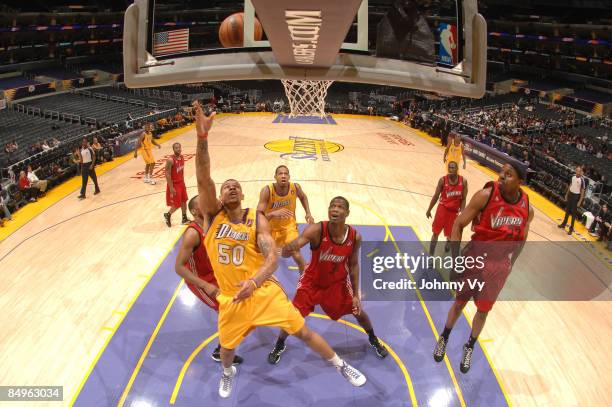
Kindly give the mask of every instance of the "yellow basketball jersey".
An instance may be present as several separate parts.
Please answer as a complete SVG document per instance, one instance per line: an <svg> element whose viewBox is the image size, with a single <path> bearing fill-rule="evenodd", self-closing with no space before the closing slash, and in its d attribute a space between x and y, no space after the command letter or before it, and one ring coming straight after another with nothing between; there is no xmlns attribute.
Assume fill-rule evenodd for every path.
<svg viewBox="0 0 612 407"><path fill-rule="evenodd" d="M242 222L237 224L231 222L226 212L222 209L220 213L215 216L206 235L204 243L207 252L222 295L232 296L240 290L236 285L240 282L252 278L259 270L264 262L264 257L259 251L256 239L256 210L247 209Z"/></svg>
<svg viewBox="0 0 612 407"><path fill-rule="evenodd" d="M142 144L142 148L149 150L153 149L152 148L152 133L148 132L144 132L144 138Z"/></svg>
<svg viewBox="0 0 612 407"><path fill-rule="evenodd" d="M447 162L453 161L459 165L462 161L462 153L463 145L461 142L459 146L455 146L454 141L450 146L447 154L446 161Z"/></svg>
<svg viewBox="0 0 612 407"><path fill-rule="evenodd" d="M270 199L269 199L266 211L266 215L270 212L281 208L285 208L291 211L295 215L291 218L284 219L280 218L275 218L268 220L272 230L275 230L295 227L296 223L295 214L297 193L295 183L290 183L289 190L286 196L280 196L275 192L274 184L270 184L269 188L270 192Z"/></svg>

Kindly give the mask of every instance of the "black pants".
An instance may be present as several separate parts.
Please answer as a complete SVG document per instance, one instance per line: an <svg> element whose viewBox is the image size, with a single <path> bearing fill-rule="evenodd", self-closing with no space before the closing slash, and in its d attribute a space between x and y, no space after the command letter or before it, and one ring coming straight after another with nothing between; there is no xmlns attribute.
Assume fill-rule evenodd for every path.
<svg viewBox="0 0 612 407"><path fill-rule="evenodd" d="M82 181L82 185L80 195L85 196L88 179L90 176L93 181L95 188L95 192L99 192L100 190L98 185L97 178L95 171L95 168L92 167L91 164L83 164L81 169Z"/></svg>
<svg viewBox="0 0 612 407"><path fill-rule="evenodd" d="M566 204L565 215L564 219L562 223L563 226L567 225L568 219L571 215L571 220L570 229L574 231L574 225L577 208L578 201L580 197L580 194L571 193L568 193L568 198Z"/></svg>

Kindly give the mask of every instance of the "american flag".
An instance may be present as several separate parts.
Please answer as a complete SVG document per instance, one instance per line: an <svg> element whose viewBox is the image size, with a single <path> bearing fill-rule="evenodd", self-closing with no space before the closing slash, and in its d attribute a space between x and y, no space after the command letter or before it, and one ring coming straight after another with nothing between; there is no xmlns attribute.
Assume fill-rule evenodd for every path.
<svg viewBox="0 0 612 407"><path fill-rule="evenodd" d="M153 55L155 56L189 51L189 28L185 29L181 29L156 33L154 39Z"/></svg>

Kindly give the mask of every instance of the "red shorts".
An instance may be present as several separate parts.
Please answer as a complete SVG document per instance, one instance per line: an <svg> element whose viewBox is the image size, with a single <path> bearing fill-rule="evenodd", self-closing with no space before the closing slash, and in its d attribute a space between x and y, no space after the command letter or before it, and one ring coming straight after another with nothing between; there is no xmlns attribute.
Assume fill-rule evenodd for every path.
<svg viewBox="0 0 612 407"><path fill-rule="evenodd" d="M206 294L204 290L197 286L187 283L188 288L192 291L193 294L197 297L206 305L218 312L219 308L219 304L215 298L212 298ZM218 287L216 280L211 272L211 278L204 278L204 280Z"/></svg>
<svg viewBox="0 0 612 407"><path fill-rule="evenodd" d="M453 224L458 215L458 211L453 211L448 209L443 205L438 204L433 222L432 229L433 233L437 235L444 229L444 236L449 238L451 235Z"/></svg>
<svg viewBox="0 0 612 407"><path fill-rule="evenodd" d="M344 315L352 314L352 291L346 282L340 282L325 288L321 288L308 284L299 285L292 303L304 317L314 311L315 305L320 305L324 312L328 316L333 320L337 320Z"/></svg>
<svg viewBox="0 0 612 407"><path fill-rule="evenodd" d="M167 184L166 195L166 200L167 206L174 208L181 207L183 203L186 203L188 199L186 187L184 183L173 184L175 191L174 197L170 195L170 188Z"/></svg>
<svg viewBox="0 0 612 407"><path fill-rule="evenodd" d="M511 271L511 264L509 259L494 260L486 259L485 266L481 270L477 269L468 270L458 275L456 281L460 281L464 282L462 289L458 290L456 294L456 302L464 306L472 297L479 312L489 312L495 303ZM476 281L485 283L481 290L476 286L470 287L470 281Z"/></svg>

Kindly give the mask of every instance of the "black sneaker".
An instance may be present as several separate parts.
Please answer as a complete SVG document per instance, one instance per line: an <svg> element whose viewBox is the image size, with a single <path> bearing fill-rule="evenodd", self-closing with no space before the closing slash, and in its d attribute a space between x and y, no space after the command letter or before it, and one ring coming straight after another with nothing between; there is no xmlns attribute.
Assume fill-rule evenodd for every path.
<svg viewBox="0 0 612 407"><path fill-rule="evenodd" d="M440 336L437 343L433 353L434 360L437 362L441 362L444 359L445 353L446 348L448 341L444 336Z"/></svg>
<svg viewBox="0 0 612 407"><path fill-rule="evenodd" d="M82 200L86 198L84 195L79 195L78 198L80 200Z"/></svg>
<svg viewBox="0 0 612 407"><path fill-rule="evenodd" d="M565 228L566 225L564 224L560 224L559 223L558 228L562 229Z"/></svg>
<svg viewBox="0 0 612 407"><path fill-rule="evenodd" d="M211 358L216 362L221 362L220 351L220 345L217 345L217 346L214 350L211 355Z"/></svg>
<svg viewBox="0 0 612 407"><path fill-rule="evenodd" d="M217 345L212 354L211 353L211 358L216 362L220 363L221 362L220 351L220 345ZM233 365L239 365L243 363L243 358L235 354L233 362Z"/></svg>
<svg viewBox="0 0 612 407"><path fill-rule="evenodd" d="M100 193L101 191L100 190L96 190L94 193L94 195L96 195Z"/></svg>
<svg viewBox="0 0 612 407"><path fill-rule="evenodd" d="M169 227L171 227L171 218L169 213L164 213L164 217L166 225Z"/></svg>
<svg viewBox="0 0 612 407"><path fill-rule="evenodd" d="M184 216L183 218L182 216L182 224L188 224L190 221L191 220L186 217L188 216Z"/></svg>
<svg viewBox="0 0 612 407"><path fill-rule="evenodd" d="M379 338L375 338L373 341L369 341L370 344L375 351L377 356L378 357L382 359L386 357L388 354L388 350L382 345L378 339Z"/></svg>
<svg viewBox="0 0 612 407"><path fill-rule="evenodd" d="M572 235L573 231L573 229L568 229L570 230L566 233L569 235Z"/></svg>
<svg viewBox="0 0 612 407"><path fill-rule="evenodd" d="M273 350L269 353L268 357L268 361L269 363L274 365L279 363L281 356L281 354L285 351L286 347L285 342L282 342L282 345L277 342Z"/></svg>
<svg viewBox="0 0 612 407"><path fill-rule="evenodd" d="M460 371L464 374L468 372L471 366L471 362L473 354L474 349L473 347L469 347L466 345L464 345L462 358L460 364Z"/></svg>

